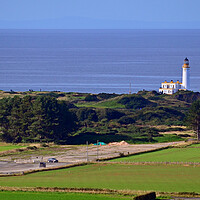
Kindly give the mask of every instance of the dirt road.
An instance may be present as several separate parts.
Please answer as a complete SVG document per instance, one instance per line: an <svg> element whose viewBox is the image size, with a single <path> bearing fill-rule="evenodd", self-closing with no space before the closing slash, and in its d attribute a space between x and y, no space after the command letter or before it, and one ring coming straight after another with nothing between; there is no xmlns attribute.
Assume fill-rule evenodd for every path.
<svg viewBox="0 0 200 200"><path fill-rule="evenodd" d="M1 162L0 163L0 174L19 172L23 172L28 170L39 169L39 161L47 162L48 158L56 157L59 161L59 163L52 163L54 164L47 163L47 167L60 166L64 166L62 165L84 162L91 161L95 161L98 159L103 159L116 157L122 154L126 155L131 154L142 152L150 151L170 146L177 145L185 142L172 142L170 143L145 144L139 144L135 145L129 144L124 144L114 143L110 145L94 146L96 145L82 146L65 146L58 151L59 152L50 153L46 155L39 156L33 153L31 154L27 154L24 158L24 152L20 158L20 154L16 155L19 157L13 161L11 161L11 157L7 156L0 158Z"/></svg>

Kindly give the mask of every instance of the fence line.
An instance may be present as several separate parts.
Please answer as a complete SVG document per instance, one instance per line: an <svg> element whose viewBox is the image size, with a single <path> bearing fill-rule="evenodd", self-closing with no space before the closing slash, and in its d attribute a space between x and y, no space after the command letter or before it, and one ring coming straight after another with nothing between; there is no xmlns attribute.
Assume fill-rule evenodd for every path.
<svg viewBox="0 0 200 200"><path fill-rule="evenodd" d="M141 162L133 162L135 161L124 162L120 161L122 162L116 162L112 161L114 162L102 162L100 163L105 163L114 164L114 163L118 164L122 164L137 165L187 165L200 166L200 162L166 162L168 161L162 162L147 161Z"/></svg>

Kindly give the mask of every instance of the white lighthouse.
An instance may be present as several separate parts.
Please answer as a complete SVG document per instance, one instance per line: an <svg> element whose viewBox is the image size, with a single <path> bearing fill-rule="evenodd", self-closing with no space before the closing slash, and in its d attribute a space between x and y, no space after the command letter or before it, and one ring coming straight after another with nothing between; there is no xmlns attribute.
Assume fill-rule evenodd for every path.
<svg viewBox="0 0 200 200"><path fill-rule="evenodd" d="M183 68L182 77L182 83L178 81L178 80L174 82L172 79L171 82L167 82L167 81L161 83L161 88L159 90L160 93L167 94L173 94L179 91L180 90L189 90L190 88L190 72L189 61L187 57L184 59L184 63L182 67Z"/></svg>
<svg viewBox="0 0 200 200"><path fill-rule="evenodd" d="M182 77L182 89L186 89L186 90L190 89L190 72L189 61L187 57L184 59L184 63L182 67L183 68Z"/></svg>

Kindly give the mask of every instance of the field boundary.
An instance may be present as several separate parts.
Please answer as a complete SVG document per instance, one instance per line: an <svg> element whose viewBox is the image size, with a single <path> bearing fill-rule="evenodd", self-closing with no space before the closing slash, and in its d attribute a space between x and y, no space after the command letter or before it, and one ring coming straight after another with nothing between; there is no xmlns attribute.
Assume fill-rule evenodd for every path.
<svg viewBox="0 0 200 200"><path fill-rule="evenodd" d="M42 168L29 170L16 172L12 172L8 173L0 174L0 177L13 176L18 176L27 175L33 173L45 171L56 170L70 168L79 166L83 166L88 165L93 163L81 162L83 163L78 163L65 165L52 167Z"/></svg>
<svg viewBox="0 0 200 200"><path fill-rule="evenodd" d="M70 188L46 187L6 187L0 186L0 191L12 191L31 192L54 192L73 193L79 193L98 194L112 194L127 195L134 196L139 195L143 195L151 192L155 192L155 191L150 191L132 190L119 190L107 189L89 188ZM200 197L200 193L190 192L162 192L156 191L156 195L157 196L165 196L184 197Z"/></svg>
<svg viewBox="0 0 200 200"><path fill-rule="evenodd" d="M130 165L174 165L189 166L195 166L199 167L200 166L200 162L158 162L148 161L140 162L128 161L124 162L123 161L119 162L100 162L106 164L106 163L109 164L122 164L127 165L125 164Z"/></svg>
<svg viewBox="0 0 200 200"><path fill-rule="evenodd" d="M184 162L101 162L95 161L97 162L87 162L71 164L60 166L51 167L36 169L24 171L14 172L6 173L2 173L1 172L0 177L15 176L21 176L30 174L40 172L53 170L57 170L71 168L81 166L97 164L103 165L101 164L111 164L132 165L149 165L153 166L166 165L178 165L188 167L186 166L200 167L200 163Z"/></svg>

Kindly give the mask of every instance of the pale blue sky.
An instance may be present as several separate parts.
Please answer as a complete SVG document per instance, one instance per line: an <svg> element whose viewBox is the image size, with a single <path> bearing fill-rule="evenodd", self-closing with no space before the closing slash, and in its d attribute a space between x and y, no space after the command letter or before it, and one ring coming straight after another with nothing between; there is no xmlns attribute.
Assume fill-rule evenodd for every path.
<svg viewBox="0 0 200 200"><path fill-rule="evenodd" d="M187 28L200 28L200 0L0 0L0 28Z"/></svg>

